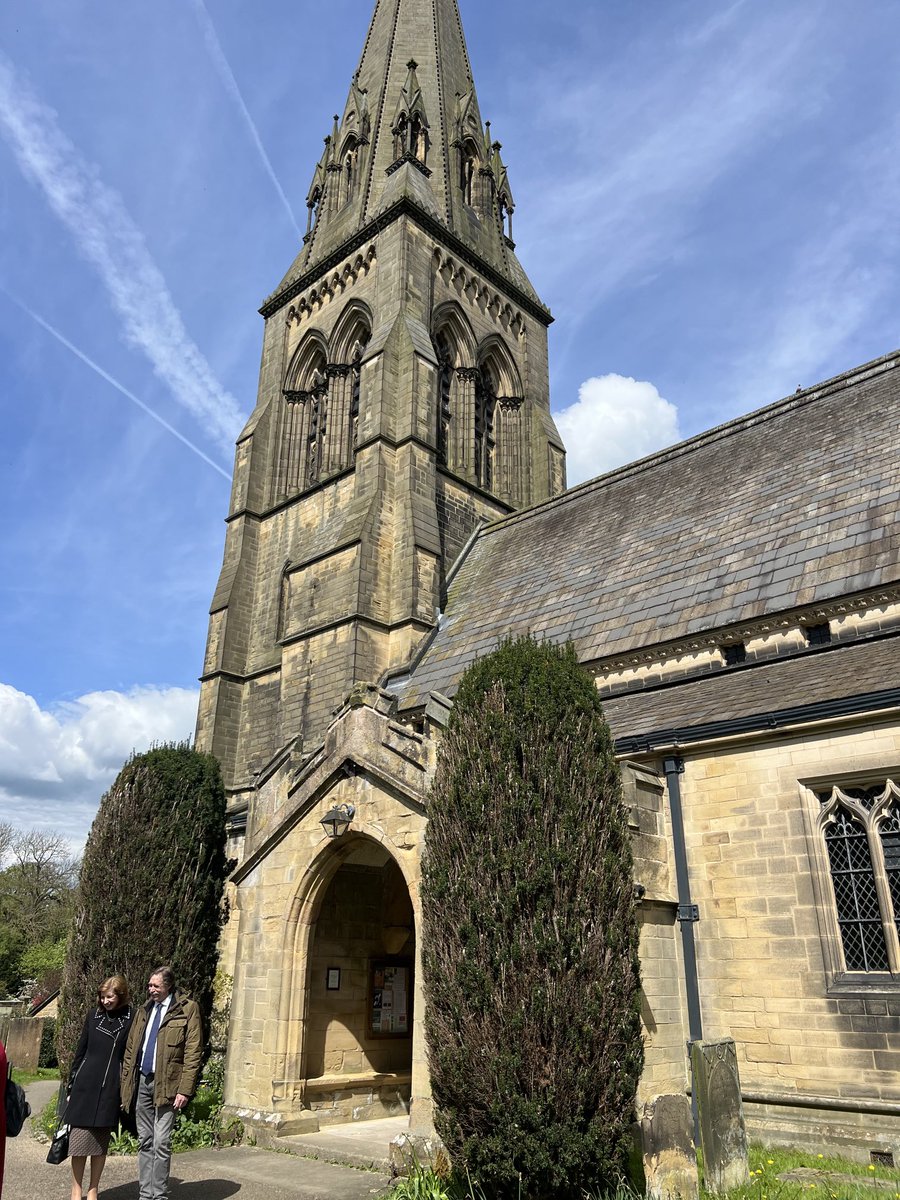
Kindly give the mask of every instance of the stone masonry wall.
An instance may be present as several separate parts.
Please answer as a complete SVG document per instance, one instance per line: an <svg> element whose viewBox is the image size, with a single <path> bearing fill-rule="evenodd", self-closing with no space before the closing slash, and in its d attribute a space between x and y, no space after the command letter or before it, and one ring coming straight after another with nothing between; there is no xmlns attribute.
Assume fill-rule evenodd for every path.
<svg viewBox="0 0 900 1200"><path fill-rule="evenodd" d="M852 979L828 978L829 937L835 930L826 864L817 876L816 814L819 806L811 789L895 774L900 760L900 723L887 718L684 753L685 771L682 782L693 899L700 907L700 922L696 925L704 1036L711 1039L732 1037L737 1045L744 1092L785 1096L798 1092L845 1100L850 1108L858 1100L900 1103L900 986L887 975L871 976L855 989ZM757 1131L795 1141L806 1125L786 1122L786 1109L777 1105L752 1110ZM861 1124L846 1114L834 1118Z"/></svg>

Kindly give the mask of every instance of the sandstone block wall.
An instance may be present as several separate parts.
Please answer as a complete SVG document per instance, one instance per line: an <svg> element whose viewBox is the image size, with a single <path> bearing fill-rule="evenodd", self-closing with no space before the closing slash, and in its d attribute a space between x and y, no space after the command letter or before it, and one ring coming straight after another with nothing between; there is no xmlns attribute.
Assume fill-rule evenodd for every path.
<svg viewBox="0 0 900 1200"><path fill-rule="evenodd" d="M798 1092L849 1104L834 1120L860 1127L852 1106L882 1102L886 1115L900 1100L900 986L888 973L828 976L828 956L839 951L827 863L816 826L819 804L812 789L895 775L900 758L900 725L891 717L687 752L682 780L692 892L701 914L696 927L704 1037L736 1039L744 1092L776 1100L751 1107L749 1115L758 1133L791 1141L810 1134L810 1120L821 1130L828 1114L789 1120L785 1101ZM874 1135L880 1120L869 1120Z"/></svg>

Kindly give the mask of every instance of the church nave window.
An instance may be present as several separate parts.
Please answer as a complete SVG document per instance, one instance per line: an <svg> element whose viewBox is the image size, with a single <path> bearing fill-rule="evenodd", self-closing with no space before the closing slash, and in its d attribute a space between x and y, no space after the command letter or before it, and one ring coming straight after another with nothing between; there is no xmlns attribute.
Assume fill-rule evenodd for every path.
<svg viewBox="0 0 900 1200"><path fill-rule="evenodd" d="M848 973L900 975L900 937L897 930L900 913L900 788L892 779L882 779L874 784L835 786L828 790L815 790L820 809L817 823L824 845L843 970Z"/></svg>

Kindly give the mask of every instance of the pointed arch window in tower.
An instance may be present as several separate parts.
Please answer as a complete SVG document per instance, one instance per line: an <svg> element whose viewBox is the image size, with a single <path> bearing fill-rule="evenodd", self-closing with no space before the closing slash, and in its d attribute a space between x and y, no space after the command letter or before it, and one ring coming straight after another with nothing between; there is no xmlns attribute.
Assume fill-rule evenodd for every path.
<svg viewBox="0 0 900 1200"><path fill-rule="evenodd" d="M437 461L444 465L449 465L452 412L452 394L454 371L452 352L446 341L442 339L438 341L439 361L439 395L437 429Z"/></svg>
<svg viewBox="0 0 900 1200"><path fill-rule="evenodd" d="M327 389L327 379L316 372L309 394L310 404L306 459L306 484L310 485L318 481L322 470L328 423Z"/></svg>
<svg viewBox="0 0 900 1200"><path fill-rule="evenodd" d="M349 428L348 433L350 456L354 452L358 438L360 410L361 376L361 367L364 348L368 338L367 334L364 340L360 339L353 356L351 376L351 393L349 411Z"/></svg>
<svg viewBox="0 0 900 1200"><path fill-rule="evenodd" d="M327 369L329 378L329 427L323 469L332 474L352 466L359 432L362 363L365 350L371 336L371 312L362 304L353 300L345 309L334 330L330 343L330 361Z"/></svg>
<svg viewBox="0 0 900 1200"><path fill-rule="evenodd" d="M477 376L475 383L474 463L476 483L486 490L491 490L493 485L493 468L495 444L494 435L494 420L496 404L496 392L494 382L487 367L482 367Z"/></svg>
<svg viewBox="0 0 900 1200"><path fill-rule="evenodd" d="M277 467L274 478L274 500L279 501L296 494L315 482L320 472L322 434L327 424L327 384L325 347L321 338L315 336L306 338L294 355L286 376L279 427Z"/></svg>

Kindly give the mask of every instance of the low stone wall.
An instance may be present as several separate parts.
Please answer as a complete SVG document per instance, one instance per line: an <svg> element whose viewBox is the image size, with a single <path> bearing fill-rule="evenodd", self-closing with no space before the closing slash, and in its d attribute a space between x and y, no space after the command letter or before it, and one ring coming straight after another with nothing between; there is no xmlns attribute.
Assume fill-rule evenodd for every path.
<svg viewBox="0 0 900 1200"><path fill-rule="evenodd" d="M893 1153L895 1163L900 1164L900 1102L855 1101L824 1098L817 1107L813 1096L805 1098L809 1103L797 1103L797 1097L756 1094L744 1094L743 1104L747 1131L751 1141L773 1146L798 1147L811 1154L840 1155L851 1160L869 1164L871 1154Z"/></svg>
<svg viewBox="0 0 900 1200"><path fill-rule="evenodd" d="M405 1077L373 1082L362 1080L355 1082L317 1080L307 1081L307 1103L311 1112L317 1119L320 1127L397 1116L409 1111L411 1088L409 1073Z"/></svg>

